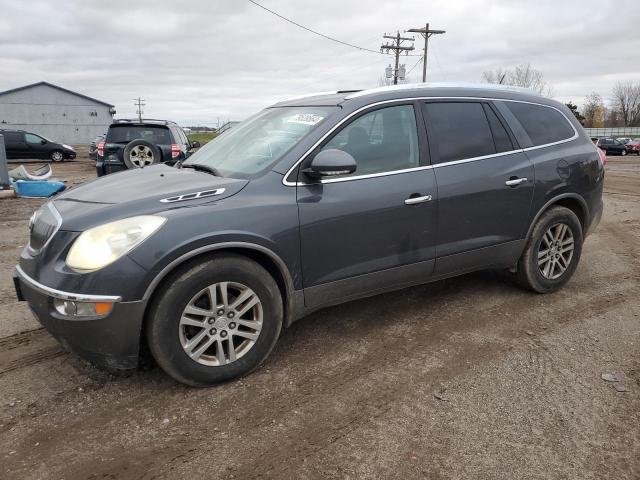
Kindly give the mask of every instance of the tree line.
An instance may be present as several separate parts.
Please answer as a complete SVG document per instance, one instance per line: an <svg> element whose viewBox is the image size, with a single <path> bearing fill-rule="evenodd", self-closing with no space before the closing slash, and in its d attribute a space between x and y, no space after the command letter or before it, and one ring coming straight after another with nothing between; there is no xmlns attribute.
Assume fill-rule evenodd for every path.
<svg viewBox="0 0 640 480"><path fill-rule="evenodd" d="M607 104L599 93L593 92L586 96L582 110L575 104L571 102L566 103L579 121L586 127L594 128L605 127L633 127L640 126L640 81L620 81L614 85ZM544 79L544 75L529 64L522 64L510 69L501 68L483 72L482 80L489 83L510 85L528 88L547 96L553 96L553 89Z"/></svg>

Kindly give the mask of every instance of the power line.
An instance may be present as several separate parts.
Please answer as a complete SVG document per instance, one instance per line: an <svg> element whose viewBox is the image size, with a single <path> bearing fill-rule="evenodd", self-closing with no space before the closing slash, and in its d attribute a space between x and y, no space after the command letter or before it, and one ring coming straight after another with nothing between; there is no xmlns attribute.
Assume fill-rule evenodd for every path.
<svg viewBox="0 0 640 480"><path fill-rule="evenodd" d="M415 68L415 67L423 61L423 57L421 56L415 64L413 65L409 71L407 71L406 76L408 76Z"/></svg>
<svg viewBox="0 0 640 480"><path fill-rule="evenodd" d="M264 6L253 0L247 0L251 3L276 16L283 20L312 33L337 43L357 49L363 51L379 54L386 54L379 51L356 45L340 40L312 29L294 21Z"/></svg>

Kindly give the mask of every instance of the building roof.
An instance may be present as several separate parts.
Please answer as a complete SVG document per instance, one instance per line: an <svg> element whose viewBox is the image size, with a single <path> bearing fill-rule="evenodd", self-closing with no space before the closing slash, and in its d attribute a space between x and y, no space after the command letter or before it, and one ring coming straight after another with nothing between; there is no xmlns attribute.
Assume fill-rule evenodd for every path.
<svg viewBox="0 0 640 480"><path fill-rule="evenodd" d="M11 93L16 92L43 85L86 99L91 101L97 103L110 107L114 107L114 105L110 104L88 96L87 96L44 81L43 81L15 88L0 92L0 96Z"/></svg>

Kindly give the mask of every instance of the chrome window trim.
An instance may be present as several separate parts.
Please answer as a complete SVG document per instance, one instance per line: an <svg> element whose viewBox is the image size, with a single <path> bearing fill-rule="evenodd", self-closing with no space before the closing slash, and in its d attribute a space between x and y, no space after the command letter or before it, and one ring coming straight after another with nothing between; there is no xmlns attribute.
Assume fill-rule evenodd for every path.
<svg viewBox="0 0 640 480"><path fill-rule="evenodd" d="M56 208L51 200L43 206L50 210L56 220L56 226L52 233L47 239L43 245L38 249L32 249L30 242L30 238L27 246L28 250L32 255L36 255L40 252L44 250L59 230L62 224L62 218L60 214ZM35 218L33 224L37 220L37 216L34 211ZM31 238L31 228L29 234Z"/></svg>
<svg viewBox="0 0 640 480"><path fill-rule="evenodd" d="M26 283L39 292L52 297L64 300L87 302L120 302L123 298L119 296L103 295L95 295L71 293L51 288L44 285L34 280L25 273L19 265L15 265L16 272L19 278Z"/></svg>
<svg viewBox="0 0 640 480"><path fill-rule="evenodd" d="M318 183L291 182L286 180L289 176L308 156L316 148L342 125L354 116L367 109L381 105L420 100L463 100L496 101L514 102L530 104L554 109L562 115L571 127L574 133L572 137L547 144L512 150L484 156L474 157L431 165L371 174L341 178L320 180L320 184L333 183L393 175L442 167L452 165L471 162L518 153L525 152L569 142L578 138L579 134L573 124L562 111L555 107L531 101L485 97L450 96L436 97L424 97L420 96L385 100L365 105L352 112L335 125L308 149L293 166L288 169L282 180L284 186L297 186L318 184Z"/></svg>

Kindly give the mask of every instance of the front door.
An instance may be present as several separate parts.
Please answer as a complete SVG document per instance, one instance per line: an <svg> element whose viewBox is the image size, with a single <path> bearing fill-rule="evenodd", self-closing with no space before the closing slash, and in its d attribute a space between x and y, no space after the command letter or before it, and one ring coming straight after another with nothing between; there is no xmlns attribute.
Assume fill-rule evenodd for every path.
<svg viewBox="0 0 640 480"><path fill-rule="evenodd" d="M40 136L30 133L25 133L25 138L28 149L28 158L40 159L44 159L48 158L49 154L46 147L48 142Z"/></svg>
<svg viewBox="0 0 640 480"><path fill-rule="evenodd" d="M356 159L357 169L353 174L316 182L300 174L297 189L301 237L302 269L306 304L311 307L342 301L386 289L423 282L432 272L435 258L436 206L437 195L434 172L428 167L427 151L422 118L416 117L414 104L410 103L367 110L360 113L339 129L304 160L303 165L322 149L336 148L348 152Z"/></svg>
<svg viewBox="0 0 640 480"><path fill-rule="evenodd" d="M439 225L437 243L436 274L447 274L510 261L518 255L529 224L529 212L533 195L534 169L526 154L516 147L515 140L489 102L448 100L424 102L424 106L432 161L438 188Z"/></svg>

